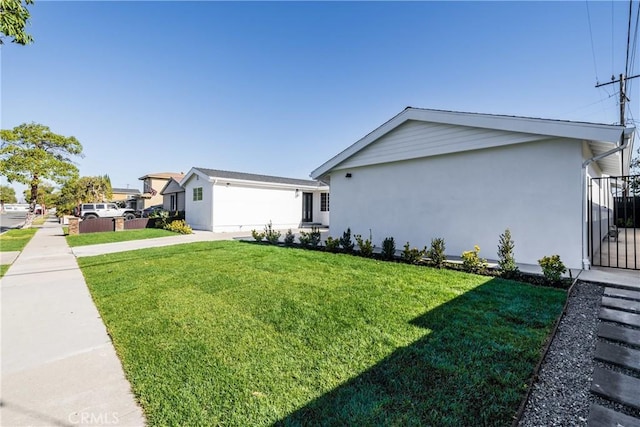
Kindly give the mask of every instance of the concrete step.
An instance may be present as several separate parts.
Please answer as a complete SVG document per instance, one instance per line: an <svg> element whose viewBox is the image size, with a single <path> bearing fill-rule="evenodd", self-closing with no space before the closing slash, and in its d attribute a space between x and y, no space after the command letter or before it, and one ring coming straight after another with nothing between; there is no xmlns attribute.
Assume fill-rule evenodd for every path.
<svg viewBox="0 0 640 427"><path fill-rule="evenodd" d="M640 301L635 301L613 297L603 296L601 305L606 307L613 308L626 311L638 313L640 312Z"/></svg>
<svg viewBox="0 0 640 427"><path fill-rule="evenodd" d="M598 367L595 367L593 375L593 381L591 387L592 392L605 398L631 407L636 409L640 409L640 379Z"/></svg>
<svg viewBox="0 0 640 427"><path fill-rule="evenodd" d="M598 333L598 337L631 345L638 347L640 347L640 330L633 329L608 322L603 322L599 324Z"/></svg>
<svg viewBox="0 0 640 427"><path fill-rule="evenodd" d="M635 327L640 328L640 314L631 313L613 309L606 308L602 307L600 311L599 318L602 320L611 321Z"/></svg>
<svg viewBox="0 0 640 427"><path fill-rule="evenodd" d="M640 291L631 290L627 289L623 289L610 287L605 287L604 294L608 296L622 298L632 299L640 302Z"/></svg>
<svg viewBox="0 0 640 427"><path fill-rule="evenodd" d="M626 415L608 408L593 403L590 408L589 416L587 425L590 427L640 427L640 419Z"/></svg>
<svg viewBox="0 0 640 427"><path fill-rule="evenodd" d="M640 371L640 350L636 350L602 341L599 341L596 345L595 358L599 360L617 365L634 370ZM638 391L640 394L640 389Z"/></svg>

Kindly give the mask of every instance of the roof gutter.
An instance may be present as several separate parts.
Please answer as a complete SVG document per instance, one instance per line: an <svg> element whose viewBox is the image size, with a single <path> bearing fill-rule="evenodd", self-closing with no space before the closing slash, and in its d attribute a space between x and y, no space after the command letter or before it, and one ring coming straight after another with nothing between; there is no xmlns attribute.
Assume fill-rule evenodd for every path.
<svg viewBox="0 0 640 427"><path fill-rule="evenodd" d="M622 132L620 139L620 144L614 148L604 153L592 157L584 161L582 165L582 204L583 210L582 233L582 250L583 254L582 259L582 265L584 270L589 270L591 266L589 255L588 243L589 241L588 231L589 227L587 225L588 221L587 190L587 169L590 164L626 149L631 143L635 128L625 128ZM622 169L625 165L621 165L621 173L625 172Z"/></svg>

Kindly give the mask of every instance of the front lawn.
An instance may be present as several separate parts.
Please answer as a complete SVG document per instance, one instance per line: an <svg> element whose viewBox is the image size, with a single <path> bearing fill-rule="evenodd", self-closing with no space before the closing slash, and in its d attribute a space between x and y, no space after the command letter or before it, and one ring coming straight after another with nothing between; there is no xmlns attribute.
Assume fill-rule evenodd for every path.
<svg viewBox="0 0 640 427"><path fill-rule="evenodd" d="M118 242L134 240L139 240L151 238L174 236L178 236L176 233L162 229L150 228L140 229L127 230L116 232L102 232L73 235L66 235L67 242L71 247Z"/></svg>
<svg viewBox="0 0 640 427"><path fill-rule="evenodd" d="M26 245L37 231L37 228L28 228L24 229L12 229L0 235L0 251L5 252L19 251L23 250Z"/></svg>
<svg viewBox="0 0 640 427"><path fill-rule="evenodd" d="M4 276L4 275L11 265L9 264L3 264L1 265L0 266L0 278Z"/></svg>
<svg viewBox="0 0 640 427"><path fill-rule="evenodd" d="M385 262L344 255L227 241L198 243L83 258L78 261L117 350L134 391L145 412L149 425L383 425L510 425L550 330L567 297L564 291L458 272Z"/></svg>
<svg viewBox="0 0 640 427"><path fill-rule="evenodd" d="M42 215L38 216L33 220L32 225L42 225L47 221L48 217L47 215Z"/></svg>

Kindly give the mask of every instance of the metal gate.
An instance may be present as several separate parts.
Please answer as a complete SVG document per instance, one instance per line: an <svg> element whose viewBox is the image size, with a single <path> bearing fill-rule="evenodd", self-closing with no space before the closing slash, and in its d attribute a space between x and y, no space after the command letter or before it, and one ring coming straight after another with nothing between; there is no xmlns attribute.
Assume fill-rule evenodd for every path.
<svg viewBox="0 0 640 427"><path fill-rule="evenodd" d="M640 175L629 176L594 178L590 179L588 190L588 205L589 251L592 265L596 266L640 270Z"/></svg>

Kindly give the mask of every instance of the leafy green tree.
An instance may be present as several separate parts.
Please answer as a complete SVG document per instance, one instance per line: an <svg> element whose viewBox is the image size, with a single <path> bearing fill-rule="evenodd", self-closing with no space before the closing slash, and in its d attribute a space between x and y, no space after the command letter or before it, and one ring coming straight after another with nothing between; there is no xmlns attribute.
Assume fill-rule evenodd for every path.
<svg viewBox="0 0 640 427"><path fill-rule="evenodd" d="M78 169L70 159L74 156L82 156L82 144L73 136L67 137L53 133L48 127L40 124L31 123L19 125L11 130L0 130L0 173L4 175L9 182L16 181L30 186L30 218L34 212L38 193L38 188L42 179L47 179L61 184L78 175Z"/></svg>
<svg viewBox="0 0 640 427"><path fill-rule="evenodd" d="M5 37L10 38L12 42L23 45L34 42L32 36L26 33L25 28L31 15L25 5L33 4L33 0L25 0L24 3L20 0L1 0L0 5L0 33L3 33L0 37L0 45L4 44Z"/></svg>
<svg viewBox="0 0 640 427"><path fill-rule="evenodd" d="M78 203L102 202L110 200L112 196L112 189L109 177L105 174L104 176L82 177L77 180L74 184L76 198Z"/></svg>
<svg viewBox="0 0 640 427"><path fill-rule="evenodd" d="M82 201L79 201L77 194L76 183L77 185L77 179L70 179L62 185L56 203L56 214L59 216L67 214L72 214L74 207L78 205Z"/></svg>
<svg viewBox="0 0 640 427"><path fill-rule="evenodd" d="M38 193L36 199L36 203L44 207L48 208L54 206L56 203L58 196L55 192L55 188L53 185L46 183L41 183L38 187ZM28 189L23 192L25 200L31 200L31 191L32 190Z"/></svg>
<svg viewBox="0 0 640 427"><path fill-rule="evenodd" d="M3 202L4 203L17 203L17 199L16 196L15 191L12 187L0 185L0 198Z"/></svg>
<svg viewBox="0 0 640 427"><path fill-rule="evenodd" d="M112 189L110 179L107 174L103 176L87 177L82 177L69 180L63 184L56 205L58 214L67 214L72 213L74 207L82 203L86 203L107 201L112 198Z"/></svg>

